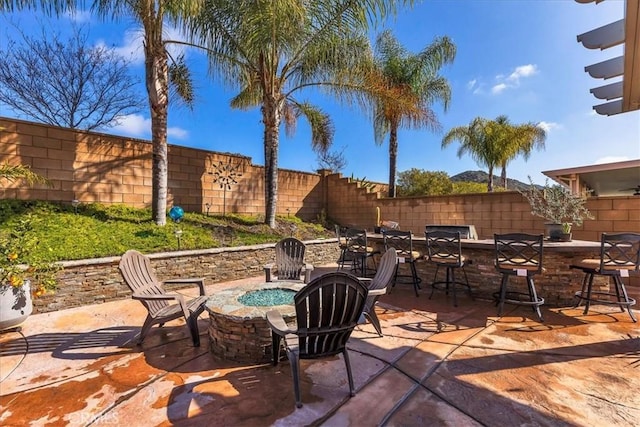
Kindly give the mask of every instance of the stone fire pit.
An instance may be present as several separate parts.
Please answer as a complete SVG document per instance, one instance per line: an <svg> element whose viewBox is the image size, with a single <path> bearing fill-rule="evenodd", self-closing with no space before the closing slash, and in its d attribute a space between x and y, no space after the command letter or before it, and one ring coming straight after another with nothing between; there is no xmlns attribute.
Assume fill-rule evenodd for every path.
<svg viewBox="0 0 640 427"><path fill-rule="evenodd" d="M219 291L207 299L205 307L209 313L210 323L208 330L210 350L213 354L231 360L258 364L271 362L271 333L266 318L266 312L274 309L280 311L287 321L295 320L295 308L293 304L293 294L304 287L303 283L281 281L242 286ZM291 291L290 304L276 305L247 305L243 302L263 304L262 291L276 289L287 290Z"/></svg>

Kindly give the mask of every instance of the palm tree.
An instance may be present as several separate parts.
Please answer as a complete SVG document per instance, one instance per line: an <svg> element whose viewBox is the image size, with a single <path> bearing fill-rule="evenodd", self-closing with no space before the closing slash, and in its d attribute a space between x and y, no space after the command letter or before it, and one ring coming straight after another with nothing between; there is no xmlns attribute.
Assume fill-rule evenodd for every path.
<svg viewBox="0 0 640 427"><path fill-rule="evenodd" d="M500 164L502 168L501 175L502 186L507 189L507 179L506 170L507 164L518 156L522 154L526 161L534 148L539 149L544 148L546 133L544 129L531 122L518 125L512 125L506 115L500 115L493 121L498 127L499 138L502 145L502 158Z"/></svg>
<svg viewBox="0 0 640 427"><path fill-rule="evenodd" d="M199 12L204 0L181 1L173 0L94 0L92 8L100 17L117 19L126 16L134 17L144 28L145 78L150 110L153 153L152 158L152 217L157 225L165 225L167 211L168 167L167 130L170 79L175 82L176 93L190 106L193 100L193 93L189 79L184 77L187 70L181 57L169 65L169 55L166 47L171 42L163 38L164 21L166 17L172 24L178 24Z"/></svg>
<svg viewBox="0 0 640 427"><path fill-rule="evenodd" d="M456 52L456 47L448 37L437 38L417 54L410 54L398 41L388 29L379 35L376 42L375 57L375 66L377 73L377 82L373 84L388 92L388 96L374 98L374 133L376 145L382 144L384 137L389 133L389 197L396 197L396 172L398 148L398 129L402 127L417 129L425 127L431 130L438 130L440 125L431 106L435 101L441 101L446 112L451 98L451 90L447 80L437 74L441 67L445 64L453 62Z"/></svg>
<svg viewBox="0 0 640 427"><path fill-rule="evenodd" d="M134 17L144 28L145 78L151 116L151 127L153 151L152 158L152 217L157 225L166 225L166 218L168 167L167 136L167 125L169 94L169 82L171 77L176 83L176 93L185 99L186 103L191 104L193 94L189 81L185 77L186 68L180 57L170 67L166 41L163 37L164 22L165 18L175 24L180 24L186 18L199 12L204 0L181 1L177 0L93 0L91 9L102 18L117 20L121 17ZM85 4L83 0L0 0L0 11L27 8L39 8L48 13L59 13L68 9L74 9L77 4Z"/></svg>
<svg viewBox="0 0 640 427"><path fill-rule="evenodd" d="M461 145L458 149L457 155L460 159L464 154L469 153L474 160L481 166L486 166L488 169L488 175L487 192L493 192L493 170L500 165L502 161L502 148L499 142L499 138L496 138L497 132L497 126L494 122L478 117L467 126L454 127L445 135L442 141L442 148L445 148L455 141L459 141Z"/></svg>
<svg viewBox="0 0 640 427"><path fill-rule="evenodd" d="M330 94L347 103L364 102L365 93L363 73L371 61L371 50L366 34L371 19L380 18L394 11L400 0L336 0L303 2L298 0L258 1L209 0L198 18L191 23L190 30L194 44L203 46L207 49L210 67L214 74L240 91L231 101L232 108L248 109L259 106L262 113L264 156L265 223L274 228L277 203L279 128L282 122L288 135L293 134L298 117L303 116L309 121L312 133L312 147L319 152L326 151L332 142L334 129L330 117L319 108L298 97L304 89L317 89Z"/></svg>

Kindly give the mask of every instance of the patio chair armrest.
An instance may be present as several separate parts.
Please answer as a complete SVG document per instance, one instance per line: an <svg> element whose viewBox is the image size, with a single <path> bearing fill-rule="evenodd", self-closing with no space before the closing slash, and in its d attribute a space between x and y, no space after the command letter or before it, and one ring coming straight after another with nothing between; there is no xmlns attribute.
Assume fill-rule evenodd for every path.
<svg viewBox="0 0 640 427"><path fill-rule="evenodd" d="M289 328L281 314L276 310L271 310L266 313L266 318L269 325L272 331L278 335L283 336L296 332L296 330Z"/></svg>
<svg viewBox="0 0 640 427"><path fill-rule="evenodd" d="M147 295L133 294L131 299L140 300L173 300L184 303L184 299L182 295L178 294L173 294L151 295Z"/></svg>
<svg viewBox="0 0 640 427"><path fill-rule="evenodd" d="M373 278L363 277L358 277L358 280L362 282L363 283L368 286L371 282L372 282Z"/></svg>
<svg viewBox="0 0 640 427"><path fill-rule="evenodd" d="M305 263L302 270L304 274L304 283L309 283L311 280L311 274L314 269L313 265L311 264L307 264Z"/></svg>
<svg viewBox="0 0 640 427"><path fill-rule="evenodd" d="M368 295L368 296L372 296L385 295L387 292L387 288L386 287L379 289L369 290Z"/></svg>
<svg viewBox="0 0 640 427"><path fill-rule="evenodd" d="M189 284L189 283L198 285L201 297L205 295L204 283L205 279L203 276L198 278L182 278L168 279L162 282L165 284Z"/></svg>
<svg viewBox="0 0 640 427"><path fill-rule="evenodd" d="M274 267L275 269L275 264L271 263L269 264L264 265L265 279L266 282L272 282L272 274Z"/></svg>

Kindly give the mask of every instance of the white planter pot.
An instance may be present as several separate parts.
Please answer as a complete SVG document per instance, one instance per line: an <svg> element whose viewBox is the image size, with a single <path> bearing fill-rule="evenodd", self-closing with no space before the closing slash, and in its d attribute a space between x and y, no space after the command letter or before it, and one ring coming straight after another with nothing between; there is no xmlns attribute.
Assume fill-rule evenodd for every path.
<svg viewBox="0 0 640 427"><path fill-rule="evenodd" d="M25 281L22 287L16 287L5 285L0 285L0 331L17 327L23 323L33 311L32 299L29 281Z"/></svg>

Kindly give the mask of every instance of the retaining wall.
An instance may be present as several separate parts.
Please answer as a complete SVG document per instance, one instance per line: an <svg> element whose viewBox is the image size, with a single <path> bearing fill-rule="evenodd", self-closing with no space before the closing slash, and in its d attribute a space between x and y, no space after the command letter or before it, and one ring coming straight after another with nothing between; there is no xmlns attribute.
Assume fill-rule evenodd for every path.
<svg viewBox="0 0 640 427"><path fill-rule="evenodd" d="M263 266L275 259L274 243L258 245L149 254L152 267L159 279L187 277L204 277L206 286L215 283L263 275ZM104 258L63 262L64 269L58 275L59 286L55 293L42 296L34 299L34 312L40 313L121 299L130 297L131 291L123 281L118 268L120 257ZM306 241L305 261L314 265L323 265L334 263L340 255L336 239ZM172 285L169 289L179 289L179 286Z"/></svg>

